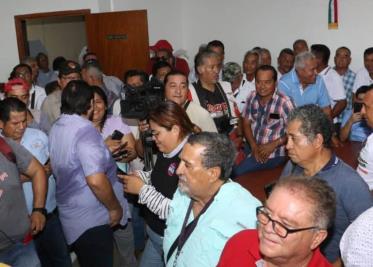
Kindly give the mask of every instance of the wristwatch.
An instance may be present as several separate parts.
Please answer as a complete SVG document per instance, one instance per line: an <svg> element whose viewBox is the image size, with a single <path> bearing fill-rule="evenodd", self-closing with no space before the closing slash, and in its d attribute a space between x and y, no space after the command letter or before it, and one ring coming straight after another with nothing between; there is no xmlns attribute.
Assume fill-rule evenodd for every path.
<svg viewBox="0 0 373 267"><path fill-rule="evenodd" d="M34 212L39 212L45 216L46 219L47 215L47 210L44 208L33 208L32 210L32 214Z"/></svg>

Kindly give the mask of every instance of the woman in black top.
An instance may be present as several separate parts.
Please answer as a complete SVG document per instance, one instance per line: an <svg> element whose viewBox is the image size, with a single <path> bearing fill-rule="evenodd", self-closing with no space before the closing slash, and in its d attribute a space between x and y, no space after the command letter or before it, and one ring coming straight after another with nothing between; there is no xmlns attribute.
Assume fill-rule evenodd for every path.
<svg viewBox="0 0 373 267"><path fill-rule="evenodd" d="M147 266L151 267L164 266L162 251L162 239L165 227L165 221L168 211L168 205L178 185L178 177L176 174L176 170L180 161L179 155L189 135L193 132L194 128L193 124L182 107L171 101L166 101L159 104L149 115L149 122L153 140L160 151L157 156L157 160L151 174L139 171L134 174L122 176L124 183L124 191L128 193L139 194L139 203L144 204L144 215L147 226L147 232L149 236L139 267Z"/></svg>

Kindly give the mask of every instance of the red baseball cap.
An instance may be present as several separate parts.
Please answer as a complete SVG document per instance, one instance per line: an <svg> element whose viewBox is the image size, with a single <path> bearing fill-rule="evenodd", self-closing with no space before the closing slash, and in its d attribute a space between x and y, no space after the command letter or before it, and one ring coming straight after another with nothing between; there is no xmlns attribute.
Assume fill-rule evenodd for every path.
<svg viewBox="0 0 373 267"><path fill-rule="evenodd" d="M166 40L160 40L158 41L154 44L155 45L149 47L150 49L154 51L159 51L157 50L163 49L168 50L172 52L173 50L173 48L171 44Z"/></svg>
<svg viewBox="0 0 373 267"><path fill-rule="evenodd" d="M10 92L13 88L13 86L17 85L21 85L24 89L29 90L30 88L30 87L26 82L24 79L20 78L14 78L8 81L8 82L4 84L4 92L6 93Z"/></svg>

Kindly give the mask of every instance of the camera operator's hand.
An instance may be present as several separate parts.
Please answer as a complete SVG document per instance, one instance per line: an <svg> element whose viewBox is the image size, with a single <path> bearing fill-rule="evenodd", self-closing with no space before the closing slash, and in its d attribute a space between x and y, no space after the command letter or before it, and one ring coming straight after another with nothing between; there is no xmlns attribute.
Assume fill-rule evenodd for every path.
<svg viewBox="0 0 373 267"><path fill-rule="evenodd" d="M150 129L150 126L148 122L146 121L148 120L142 120L144 121L140 121L139 124L139 130L140 132L144 132Z"/></svg>

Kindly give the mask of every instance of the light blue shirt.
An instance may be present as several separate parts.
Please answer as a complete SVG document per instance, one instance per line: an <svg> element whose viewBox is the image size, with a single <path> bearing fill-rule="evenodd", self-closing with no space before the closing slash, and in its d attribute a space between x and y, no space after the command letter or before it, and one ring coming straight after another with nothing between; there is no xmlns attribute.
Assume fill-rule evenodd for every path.
<svg viewBox="0 0 373 267"><path fill-rule="evenodd" d="M290 72L282 76L278 84L278 89L291 98L297 107L299 107L308 104L315 104L322 108L326 107L331 105L331 100L328 93L327 89L321 76L317 75L315 83L307 86L305 89L303 89L295 69L292 69Z"/></svg>
<svg viewBox="0 0 373 267"><path fill-rule="evenodd" d="M367 138L372 132L372 131L365 121L365 119L361 119L363 120L356 122L352 124L349 136L349 140L352 141L364 142ZM341 127L345 126L345 125L353 113L353 109L346 109L344 113L341 124Z"/></svg>
<svg viewBox="0 0 373 267"><path fill-rule="evenodd" d="M262 204L245 189L237 183L231 181L224 184L220 189L214 200L204 214L202 214L196 227L182 249L177 261L177 266L189 266L208 267L217 265L219 258L227 240L236 233L245 229L255 229L257 220L256 217L256 208ZM165 260L172 244L180 233L185 216L191 199L187 194L183 193L178 189L175 193L170 205L170 212L166 222L166 227L163 243L163 248ZM176 249L167 264L167 266L173 266L176 253ZM192 211L188 223L194 219Z"/></svg>
<svg viewBox="0 0 373 267"><path fill-rule="evenodd" d="M20 144L24 146L40 163L41 165L45 165L49 158L48 143L48 139L47 135L43 132L39 130L31 128L26 128L25 132L21 140ZM56 190L56 185L54 177L51 175L48 179L48 189L46 201L46 208L48 213L52 212L56 207L56 196L55 198ZM31 214L33 206L33 197L32 182L24 182L22 185L25 196L27 207L29 214Z"/></svg>
<svg viewBox="0 0 373 267"><path fill-rule="evenodd" d="M53 172L56 178L56 195L62 227L68 244L72 244L87 230L97 226L104 225L109 223L109 213L107 209L97 198L87 183L86 177L99 173L104 173L113 187L114 192L124 210L121 224L125 225L127 221L125 208L127 204L121 184L118 180L116 173L116 164L101 135L90 121L78 115L70 115L62 114L52 127L49 137L50 149L50 158Z"/></svg>

